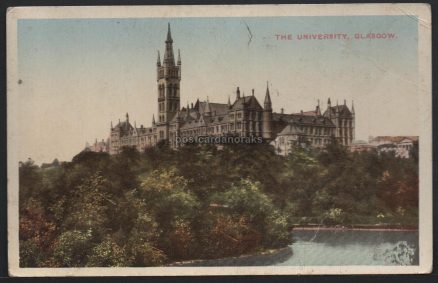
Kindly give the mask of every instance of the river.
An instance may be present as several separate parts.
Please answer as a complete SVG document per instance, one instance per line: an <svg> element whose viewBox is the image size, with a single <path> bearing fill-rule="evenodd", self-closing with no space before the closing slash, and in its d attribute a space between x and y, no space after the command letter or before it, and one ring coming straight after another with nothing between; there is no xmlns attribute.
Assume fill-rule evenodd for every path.
<svg viewBox="0 0 438 283"><path fill-rule="evenodd" d="M278 263L275 265L290 266L298 266L302 265L309 266L356 265L418 265L418 231L376 230L293 230L293 236L294 242L291 246L292 250L292 255L284 261Z"/></svg>
<svg viewBox="0 0 438 283"><path fill-rule="evenodd" d="M237 257L224 258L209 260L202 260L174 263L169 266L270 266L274 265L279 266L314 266L383 265L418 265L418 231L382 230L357 230L335 229L322 229L298 230L294 229L292 233L293 237L293 243L288 247L277 250L271 253L248 255Z"/></svg>

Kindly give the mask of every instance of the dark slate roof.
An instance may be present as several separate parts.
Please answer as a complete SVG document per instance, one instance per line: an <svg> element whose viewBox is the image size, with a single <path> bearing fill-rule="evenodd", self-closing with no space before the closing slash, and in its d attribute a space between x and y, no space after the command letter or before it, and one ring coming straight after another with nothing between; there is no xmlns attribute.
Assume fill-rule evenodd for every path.
<svg viewBox="0 0 438 283"><path fill-rule="evenodd" d="M121 122L120 122L114 127L115 129L128 130L133 129L133 127L129 122L125 121Z"/></svg>
<svg viewBox="0 0 438 283"><path fill-rule="evenodd" d="M214 125L226 123L229 121L227 113L226 115L219 115L208 117L204 117L208 124L214 124Z"/></svg>
<svg viewBox="0 0 438 283"><path fill-rule="evenodd" d="M351 116L352 114L348 107L345 105L340 105L336 106L333 106L328 109L324 112L323 116L328 117L329 111L330 111L332 116L334 116L336 114L336 110L338 109L340 116Z"/></svg>
<svg viewBox="0 0 438 283"><path fill-rule="evenodd" d="M304 111L302 116L300 112L300 114L287 114L273 113L273 121L276 122L296 123L300 125L307 125L335 127L335 125L327 118L323 116L308 115L304 115Z"/></svg>
<svg viewBox="0 0 438 283"><path fill-rule="evenodd" d="M216 115L226 114L227 113L229 109L227 104L217 103L213 103L209 102L209 105L211 113L216 113ZM199 102L198 108L200 113L203 114L205 109L206 103L207 102Z"/></svg>
<svg viewBox="0 0 438 283"><path fill-rule="evenodd" d="M263 109L255 97L256 96L245 96L247 97L242 97L236 100L233 104L231 108L233 110L250 109L263 110Z"/></svg>
<svg viewBox="0 0 438 283"><path fill-rule="evenodd" d="M145 134L149 134L153 133L153 128L151 127L141 127L136 129L138 134L141 135Z"/></svg>
<svg viewBox="0 0 438 283"><path fill-rule="evenodd" d="M117 131L121 131L120 132L122 136L125 135L131 134L131 133L134 129L134 127L127 121L122 121L124 122L119 122L114 128L113 130Z"/></svg>
<svg viewBox="0 0 438 283"><path fill-rule="evenodd" d="M293 124L287 124L282 131L278 134L279 136L284 135L288 135L303 134L303 131L300 130L295 123L291 123Z"/></svg>

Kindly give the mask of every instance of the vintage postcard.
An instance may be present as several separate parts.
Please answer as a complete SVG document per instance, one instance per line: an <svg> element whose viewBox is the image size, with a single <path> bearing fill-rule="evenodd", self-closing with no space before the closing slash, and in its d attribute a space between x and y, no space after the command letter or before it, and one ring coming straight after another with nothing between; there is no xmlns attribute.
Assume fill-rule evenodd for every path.
<svg viewBox="0 0 438 283"><path fill-rule="evenodd" d="M136 6L100 7L10 7L7 16L7 92L9 271L11 276L240 275L429 273L432 266L431 9L425 4L352 4L345 5Z"/></svg>

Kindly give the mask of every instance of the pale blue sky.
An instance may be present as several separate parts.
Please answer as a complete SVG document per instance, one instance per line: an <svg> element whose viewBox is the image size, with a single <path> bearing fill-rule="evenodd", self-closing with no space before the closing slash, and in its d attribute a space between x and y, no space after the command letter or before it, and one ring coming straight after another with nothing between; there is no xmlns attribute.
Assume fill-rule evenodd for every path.
<svg viewBox="0 0 438 283"><path fill-rule="evenodd" d="M180 48L182 60L181 105L209 96L210 101L226 103L229 94L233 97L237 85L249 95L253 87L259 101L263 101L266 81L270 82L274 111L296 112L313 109L319 98L324 109L328 96L342 103L345 98L349 105L354 98L357 117L356 138L367 139L369 135L418 135L417 30L417 19L410 16L332 16L314 17L195 18L87 19L18 20L18 76L23 82L19 85L20 115L20 159L31 157L38 162L47 162L56 157L62 160L69 160L84 147L85 142L108 137L110 121L116 122L129 111L131 120L149 127L152 115L156 110L156 58L158 48L163 56L168 21L171 25L175 54ZM325 33L365 33L370 32L396 32L397 38L393 40L303 41L277 41L274 34ZM249 35L246 24L254 37L248 45Z"/></svg>

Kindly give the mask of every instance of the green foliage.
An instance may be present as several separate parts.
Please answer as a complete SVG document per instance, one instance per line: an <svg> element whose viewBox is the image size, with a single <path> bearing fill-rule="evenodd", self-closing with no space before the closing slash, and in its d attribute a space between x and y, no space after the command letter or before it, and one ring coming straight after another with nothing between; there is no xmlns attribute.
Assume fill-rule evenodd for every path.
<svg viewBox="0 0 438 283"><path fill-rule="evenodd" d="M329 225L366 224L395 224L418 225L418 158L400 159L393 155L374 152L351 153L341 145L333 143L324 150L295 149L286 157L277 155L270 145L226 145L220 150L212 145L188 145L173 151L164 143L140 153L135 148L125 147L120 154L112 156L105 153L83 152L74 157L72 162L56 162L38 168L31 159L19 164L20 192L20 266L27 267L131 266L160 266L173 261L233 256L265 249L283 247L292 243L290 225L315 223Z"/></svg>
<svg viewBox="0 0 438 283"><path fill-rule="evenodd" d="M118 267L129 266L129 258L128 258L124 248L121 247L110 238L107 238L102 242L94 247L91 252L88 258L87 262L87 266L92 267L100 267L104 266L113 267Z"/></svg>
<svg viewBox="0 0 438 283"><path fill-rule="evenodd" d="M54 245L53 257L59 267L76 267L85 266L87 262L87 257L93 244L92 241L92 234L91 230L83 232L76 230L72 230L63 233L57 238Z"/></svg>

